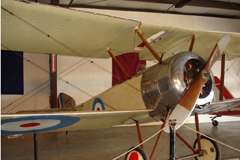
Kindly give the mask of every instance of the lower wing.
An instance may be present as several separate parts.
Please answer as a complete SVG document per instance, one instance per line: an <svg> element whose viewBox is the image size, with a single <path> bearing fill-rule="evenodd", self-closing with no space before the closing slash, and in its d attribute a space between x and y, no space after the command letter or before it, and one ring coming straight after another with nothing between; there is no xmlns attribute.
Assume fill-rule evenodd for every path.
<svg viewBox="0 0 240 160"><path fill-rule="evenodd" d="M240 109L240 98L236 99L234 99L221 101L212 103L207 106L204 107L207 109L204 109L197 113L202 114L208 114L221 111L227 111L231 112L232 111L236 111Z"/></svg>
<svg viewBox="0 0 240 160"><path fill-rule="evenodd" d="M37 113L31 114L13 114L1 115L1 134L17 134L30 133L47 132L70 131L78 130L99 129L109 128L115 125L121 124L130 120L128 119L133 119L137 120L140 119L149 118L148 113L153 110L132 110L130 111L100 111L96 112L92 111L88 112L67 112L49 113L35 114Z"/></svg>

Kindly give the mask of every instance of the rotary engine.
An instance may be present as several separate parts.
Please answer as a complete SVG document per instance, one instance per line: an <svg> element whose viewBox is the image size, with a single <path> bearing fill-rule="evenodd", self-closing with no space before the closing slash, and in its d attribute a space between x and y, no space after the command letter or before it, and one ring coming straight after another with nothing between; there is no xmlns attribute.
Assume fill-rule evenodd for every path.
<svg viewBox="0 0 240 160"><path fill-rule="evenodd" d="M143 73L141 85L141 89L143 100L145 104L147 109L154 109L154 111L150 113L150 116L165 115L169 106L172 110L182 97L194 79L198 72L202 70L206 64L202 58L195 54L191 52L183 52L165 60L162 64L158 64L152 67L148 70ZM212 101L214 94L214 88L215 84L213 80L213 75L211 71L210 79L203 86L195 107L195 112L202 110L206 104L208 104Z"/></svg>

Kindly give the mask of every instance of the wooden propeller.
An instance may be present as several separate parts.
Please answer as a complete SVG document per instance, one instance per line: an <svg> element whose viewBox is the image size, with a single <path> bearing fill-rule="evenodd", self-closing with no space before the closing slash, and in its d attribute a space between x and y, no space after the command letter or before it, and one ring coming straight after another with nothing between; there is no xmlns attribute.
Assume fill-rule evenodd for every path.
<svg viewBox="0 0 240 160"><path fill-rule="evenodd" d="M207 82L210 77L210 70L213 65L219 57L220 57L227 45L230 40L230 36L226 35L225 34L218 42L214 48L206 65L196 76L196 77L182 98L176 106L170 116L169 119L176 119L178 123L177 122L176 129L177 129L182 126L183 123L188 119L191 114L193 110L200 93L203 85ZM164 129L165 132L169 132L169 126Z"/></svg>

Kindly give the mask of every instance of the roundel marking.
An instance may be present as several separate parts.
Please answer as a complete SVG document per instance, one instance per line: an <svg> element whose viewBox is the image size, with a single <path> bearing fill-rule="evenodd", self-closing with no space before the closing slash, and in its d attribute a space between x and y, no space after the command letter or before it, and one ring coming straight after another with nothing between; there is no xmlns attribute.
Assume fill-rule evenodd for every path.
<svg viewBox="0 0 240 160"><path fill-rule="evenodd" d="M64 116L60 115L47 115L45 116L35 116L23 117L19 118L2 120L1 122L1 126L2 134L14 134L33 133L42 132L59 129L72 125L76 123L81 119L77 117Z"/></svg>
<svg viewBox="0 0 240 160"><path fill-rule="evenodd" d="M96 98L93 103L92 110L95 111L101 111L105 110L104 104L100 98Z"/></svg>

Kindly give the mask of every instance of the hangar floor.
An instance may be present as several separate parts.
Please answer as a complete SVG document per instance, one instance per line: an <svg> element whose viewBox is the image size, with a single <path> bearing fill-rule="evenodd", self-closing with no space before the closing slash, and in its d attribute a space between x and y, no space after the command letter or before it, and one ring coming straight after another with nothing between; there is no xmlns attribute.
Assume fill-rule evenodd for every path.
<svg viewBox="0 0 240 160"><path fill-rule="evenodd" d="M110 160L120 155L133 146L138 144L138 140L136 127L115 127L109 129L85 131L78 131L70 132L66 135L65 133L49 133L37 134L38 142L38 159L43 160L70 160L89 159ZM34 159L33 150L33 134L26 134L13 138L9 138L6 136L1 135L1 160L25 160ZM211 123L200 123L200 131L224 143L234 147L240 149L240 131L239 122L221 122L218 127L212 127ZM162 160L169 159L169 134L164 133L155 154L154 159ZM222 150L221 156L223 160L230 159L239 160L240 152L231 149L220 144L221 152ZM161 126L141 126L142 135L144 140L151 136L159 130ZM195 133L184 127L181 127L178 131L190 144L194 143L196 137ZM176 155L180 156L192 153L190 149L187 147L177 138L176 143ZM156 137L155 137L144 144L145 150L150 156ZM188 127L195 128L195 124L188 124ZM118 159L125 159L122 157Z"/></svg>

